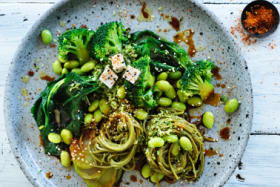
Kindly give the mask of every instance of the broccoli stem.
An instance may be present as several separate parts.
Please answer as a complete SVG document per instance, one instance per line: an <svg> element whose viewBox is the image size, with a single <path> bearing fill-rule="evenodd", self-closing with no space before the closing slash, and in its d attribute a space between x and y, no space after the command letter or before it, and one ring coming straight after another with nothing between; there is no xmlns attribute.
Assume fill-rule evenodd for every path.
<svg viewBox="0 0 280 187"><path fill-rule="evenodd" d="M214 87L210 82L206 81L204 82L203 82L198 85L200 91L200 95L202 99L202 100L206 100L212 93L213 95L214 89Z"/></svg>
<svg viewBox="0 0 280 187"><path fill-rule="evenodd" d="M80 62L83 63L87 62L88 61L90 56L89 55L88 49L87 48L82 39L79 38L74 41L76 48L76 52L74 53L77 57Z"/></svg>
<svg viewBox="0 0 280 187"><path fill-rule="evenodd" d="M82 63L84 63L88 61L89 59L89 53L86 47L82 46L80 46L77 51L77 52L76 56L77 54L78 60Z"/></svg>
<svg viewBox="0 0 280 187"><path fill-rule="evenodd" d="M201 96L202 100L206 100L214 91L214 86L208 81L207 80L203 81L203 79L198 75L196 75L195 78L193 78L191 83L189 84L189 88L187 88L196 92L197 91L200 96Z"/></svg>

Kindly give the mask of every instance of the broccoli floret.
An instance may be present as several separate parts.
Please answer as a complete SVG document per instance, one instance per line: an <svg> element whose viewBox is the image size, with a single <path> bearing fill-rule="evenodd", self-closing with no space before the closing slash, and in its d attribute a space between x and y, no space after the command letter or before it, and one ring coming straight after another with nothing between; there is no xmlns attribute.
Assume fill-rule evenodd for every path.
<svg viewBox="0 0 280 187"><path fill-rule="evenodd" d="M202 73L201 74L205 80L209 80L207 81L211 82L213 74L212 75L212 70L216 67L214 63L211 61L207 59L208 60L201 60L194 62L194 65L196 65L198 70Z"/></svg>
<svg viewBox="0 0 280 187"><path fill-rule="evenodd" d="M98 28L95 35L93 39L93 47L91 52L94 57L101 60L102 59L106 59L109 55L117 53L121 51L122 49L122 42L126 41L128 39L125 35L125 31L126 31L122 24L123 23L115 22L110 22L103 25Z"/></svg>
<svg viewBox="0 0 280 187"><path fill-rule="evenodd" d="M74 58L78 59L81 63L88 61L90 57L89 52L89 44L91 41L93 37L95 32L91 30L81 28L79 29L75 29L69 30L63 33L58 39L58 43L59 45L58 50L59 54L59 58L66 61L70 58Z"/></svg>
<svg viewBox="0 0 280 187"><path fill-rule="evenodd" d="M214 63L208 60L203 60L205 61L198 61L188 66L182 77L180 82L181 86L181 92L184 97L190 97L194 95L200 95L200 97L204 100L206 100L214 91L214 87L211 83L212 75L211 71L214 67Z"/></svg>
<svg viewBox="0 0 280 187"><path fill-rule="evenodd" d="M157 105L156 101L153 96L154 92L152 88L155 80L150 70L150 61L151 63L150 57L146 56L140 58L132 63L132 66L137 69L141 71L141 73L138 78L134 85L129 82L127 81L126 80L124 84L126 88L128 98L138 106L143 107L154 107Z"/></svg>

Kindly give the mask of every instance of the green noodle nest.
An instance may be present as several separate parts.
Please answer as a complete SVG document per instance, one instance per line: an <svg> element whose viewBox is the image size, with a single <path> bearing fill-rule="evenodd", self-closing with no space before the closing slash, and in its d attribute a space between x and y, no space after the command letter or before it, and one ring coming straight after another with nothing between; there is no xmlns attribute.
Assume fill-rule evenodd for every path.
<svg viewBox="0 0 280 187"><path fill-rule="evenodd" d="M139 147L140 142L143 138L143 129L141 125L129 114L125 112L115 112L109 116L107 122L103 123L97 137L93 138L90 145L89 150L93 158L93 165L98 168L119 168L125 170L130 170L135 168L135 155Z"/></svg>
<svg viewBox="0 0 280 187"><path fill-rule="evenodd" d="M159 114L152 116L152 119L148 122L146 132L147 130L147 143L150 138L155 137L163 137L167 135L177 135L179 139L183 136L188 137L191 142L193 148L190 152L180 149L178 156L172 156L171 151L175 143L170 143L166 142L162 147L152 148L147 146L145 149L145 154L148 162L152 169L156 172L164 174L170 182L175 182L180 179L190 181L194 181L198 179L201 175L203 171L204 165L204 149L203 138L196 126L188 122L184 118L180 117L175 114L168 112L163 112Z"/></svg>

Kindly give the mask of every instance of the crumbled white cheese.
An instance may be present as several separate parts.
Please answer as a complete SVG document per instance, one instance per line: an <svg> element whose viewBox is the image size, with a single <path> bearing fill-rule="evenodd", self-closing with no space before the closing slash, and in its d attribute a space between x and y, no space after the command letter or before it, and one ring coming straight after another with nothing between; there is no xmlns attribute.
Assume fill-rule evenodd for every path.
<svg viewBox="0 0 280 187"><path fill-rule="evenodd" d="M116 81L117 81L118 77L113 71L113 70L110 69L109 66L106 66L103 72L99 78L100 81L105 84L108 88L112 88Z"/></svg>
<svg viewBox="0 0 280 187"><path fill-rule="evenodd" d="M117 73L119 73L123 71L126 67L125 62L124 64L124 59L123 55L119 53L120 54L117 54L111 57L110 59L112 64L113 70Z"/></svg>
<svg viewBox="0 0 280 187"><path fill-rule="evenodd" d="M130 83L134 84L138 78L141 72L141 71L131 66L127 66L127 68L124 74L123 73L123 78L124 78L130 82Z"/></svg>

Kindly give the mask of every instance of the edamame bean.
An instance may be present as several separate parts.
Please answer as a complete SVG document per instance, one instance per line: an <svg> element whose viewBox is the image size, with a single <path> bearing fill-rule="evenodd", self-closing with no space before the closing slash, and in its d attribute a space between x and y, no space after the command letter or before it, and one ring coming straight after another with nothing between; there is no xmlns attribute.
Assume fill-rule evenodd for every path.
<svg viewBox="0 0 280 187"><path fill-rule="evenodd" d="M69 72L68 69L64 68L63 67L61 74L63 75L68 73Z"/></svg>
<svg viewBox="0 0 280 187"><path fill-rule="evenodd" d="M172 100L166 97L160 97L158 101L158 103L161 107L162 106L166 107L171 105L172 104Z"/></svg>
<svg viewBox="0 0 280 187"><path fill-rule="evenodd" d="M186 103L189 97L187 96L189 95L185 94L187 93L182 90L178 90L177 93L178 97L180 101L180 102L185 103Z"/></svg>
<svg viewBox="0 0 280 187"><path fill-rule="evenodd" d="M57 144L61 142L61 138L59 134L55 133L51 132L53 133L49 133L48 136L48 140L53 143Z"/></svg>
<svg viewBox="0 0 280 187"><path fill-rule="evenodd" d="M90 113L89 113L85 115L84 120L84 124L90 124L93 120L93 115Z"/></svg>
<svg viewBox="0 0 280 187"><path fill-rule="evenodd" d="M126 95L126 91L124 86L122 86L118 88L117 93L117 97L121 99L124 99Z"/></svg>
<svg viewBox="0 0 280 187"><path fill-rule="evenodd" d="M164 175L160 173L154 173L150 178L150 179L153 183L157 183L161 181L164 177Z"/></svg>
<svg viewBox="0 0 280 187"><path fill-rule="evenodd" d="M64 143L68 145L71 143L73 137L72 132L68 129L62 129L62 130L60 134Z"/></svg>
<svg viewBox="0 0 280 187"><path fill-rule="evenodd" d="M157 77L157 80L166 80L168 76L168 73L164 72L160 73Z"/></svg>
<svg viewBox="0 0 280 187"><path fill-rule="evenodd" d="M100 111L104 114L109 114L109 113L111 109L106 100L105 99L101 99L99 102L99 107Z"/></svg>
<svg viewBox="0 0 280 187"><path fill-rule="evenodd" d="M47 31L46 29L42 31L41 34L41 38L44 44L47 45L51 43L52 41L52 34L48 29Z"/></svg>
<svg viewBox="0 0 280 187"><path fill-rule="evenodd" d="M70 71L78 74L81 75L83 74L83 73L80 68L75 68Z"/></svg>
<svg viewBox="0 0 280 187"><path fill-rule="evenodd" d="M88 111L91 112L95 111L99 106L99 100L94 100L88 108Z"/></svg>
<svg viewBox="0 0 280 187"><path fill-rule="evenodd" d="M80 65L78 61L74 60L70 60L72 61L68 61L64 64L64 68L71 69L76 68Z"/></svg>
<svg viewBox="0 0 280 187"><path fill-rule="evenodd" d="M70 167L71 165L71 161L70 154L66 151L61 151L60 158L61 164L65 167Z"/></svg>
<svg viewBox="0 0 280 187"><path fill-rule="evenodd" d="M167 136L166 137L165 135L164 140L170 143L174 143L178 141L178 136L176 135L169 135Z"/></svg>
<svg viewBox="0 0 280 187"><path fill-rule="evenodd" d="M181 79L176 82L176 86L179 90L182 86L181 81L182 83Z"/></svg>
<svg viewBox="0 0 280 187"><path fill-rule="evenodd" d="M144 120L147 119L148 115L148 113L143 109L138 109L134 112L136 113L134 114L136 118L140 120Z"/></svg>
<svg viewBox="0 0 280 187"><path fill-rule="evenodd" d="M155 84L158 88L159 89L164 92L166 92L171 86L171 85L168 81L164 80L160 80L155 83Z"/></svg>
<svg viewBox="0 0 280 187"><path fill-rule="evenodd" d="M214 116L212 112L205 112L203 115L203 122L204 126L208 128L212 128L214 124Z"/></svg>
<svg viewBox="0 0 280 187"><path fill-rule="evenodd" d="M92 60L82 65L81 70L81 71L85 73L90 71L94 69L95 67L96 61Z"/></svg>
<svg viewBox="0 0 280 187"><path fill-rule="evenodd" d="M168 98L172 99L175 99L176 97L176 92L174 88L172 87L174 86L170 86L170 87L166 92L165 90L165 94Z"/></svg>
<svg viewBox="0 0 280 187"><path fill-rule="evenodd" d="M185 111L186 109L186 105L184 103L178 102L173 102L171 107L176 110L181 111Z"/></svg>
<svg viewBox="0 0 280 187"><path fill-rule="evenodd" d="M194 107L198 107L202 105L202 103L203 103L201 98L197 96L192 96L194 97L189 98L187 101L188 104Z"/></svg>
<svg viewBox="0 0 280 187"><path fill-rule="evenodd" d="M157 86L154 86L153 90L154 92L155 97L158 98L162 96L163 92L160 90L159 90Z"/></svg>
<svg viewBox="0 0 280 187"><path fill-rule="evenodd" d="M237 99L235 98L228 100L225 105L224 107L225 113L226 111L229 115L230 114L234 112L238 109L239 105L239 103Z"/></svg>
<svg viewBox="0 0 280 187"><path fill-rule="evenodd" d="M171 154L174 156L177 156L179 154L180 150L180 146L178 142L176 143L175 143L171 146L173 146L171 150Z"/></svg>
<svg viewBox="0 0 280 187"><path fill-rule="evenodd" d="M141 171L142 176L145 178L147 178L151 176L151 170L150 165L146 163L142 168Z"/></svg>
<svg viewBox="0 0 280 187"><path fill-rule="evenodd" d="M192 151L192 144L188 137L183 136L183 137L180 138L179 143L182 148L187 151Z"/></svg>
<svg viewBox="0 0 280 187"><path fill-rule="evenodd" d="M171 72L168 74L168 78L173 80L177 80L177 79L181 78L182 74L180 71L175 71L177 72Z"/></svg>
<svg viewBox="0 0 280 187"><path fill-rule="evenodd" d="M164 145L164 140L162 138L158 137L155 137L151 138L148 142L148 147L152 148L161 147Z"/></svg>
<svg viewBox="0 0 280 187"><path fill-rule="evenodd" d="M62 73L62 68L61 63L57 60L52 63L52 68L55 73L59 75Z"/></svg>
<svg viewBox="0 0 280 187"><path fill-rule="evenodd" d="M101 111L100 110L96 110L94 113L94 120L97 124L98 123L102 120L103 116Z"/></svg>

